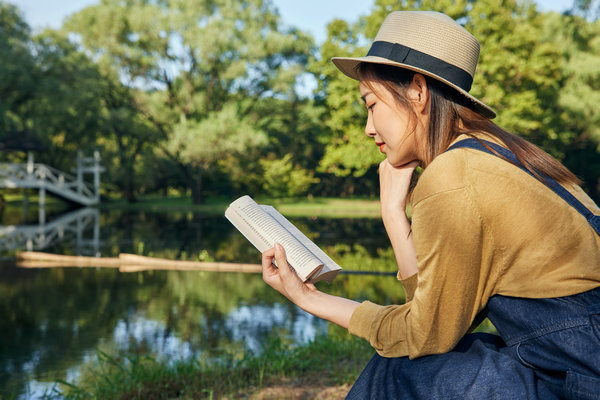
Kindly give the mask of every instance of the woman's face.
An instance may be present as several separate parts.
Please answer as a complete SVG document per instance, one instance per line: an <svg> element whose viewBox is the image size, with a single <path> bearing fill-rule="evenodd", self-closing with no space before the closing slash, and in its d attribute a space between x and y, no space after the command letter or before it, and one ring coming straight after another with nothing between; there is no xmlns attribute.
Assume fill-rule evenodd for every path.
<svg viewBox="0 0 600 400"><path fill-rule="evenodd" d="M418 120L412 111L407 109L396 101L391 92L378 82L370 81L368 86L365 81L361 81L359 86L361 96L368 110L368 116L365 128L365 134L374 139L375 143L386 156L392 166L398 167L419 159L417 144L418 131L422 131Z"/></svg>

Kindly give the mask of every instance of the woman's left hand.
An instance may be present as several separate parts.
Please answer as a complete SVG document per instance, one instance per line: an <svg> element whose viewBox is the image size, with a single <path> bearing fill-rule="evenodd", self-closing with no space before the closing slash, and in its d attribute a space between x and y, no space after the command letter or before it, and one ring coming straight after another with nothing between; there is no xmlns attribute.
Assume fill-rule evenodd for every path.
<svg viewBox="0 0 600 400"><path fill-rule="evenodd" d="M411 232L411 226L406 214L406 205L411 179L418 162L414 161L399 167L394 167L387 159L380 163L380 193L382 220L387 233L393 248L399 271L401 277L406 278L413 275L418 272L415 247Z"/></svg>
<svg viewBox="0 0 600 400"><path fill-rule="evenodd" d="M307 300L308 295L317 291L316 287L310 282L304 283L299 277L289 266L286 256L285 251L281 245L277 243L274 248L265 251L262 255L262 260L263 280L270 286L279 292L291 301L302 308L304 308L303 300ZM277 267L273 263L274 259L279 267Z"/></svg>
<svg viewBox="0 0 600 400"><path fill-rule="evenodd" d="M404 214L406 206L410 183L414 170L418 166L418 162L414 161L400 167L396 167L389 163L387 158L379 164L380 184L380 196L382 217L385 222L389 216L395 216L400 213Z"/></svg>

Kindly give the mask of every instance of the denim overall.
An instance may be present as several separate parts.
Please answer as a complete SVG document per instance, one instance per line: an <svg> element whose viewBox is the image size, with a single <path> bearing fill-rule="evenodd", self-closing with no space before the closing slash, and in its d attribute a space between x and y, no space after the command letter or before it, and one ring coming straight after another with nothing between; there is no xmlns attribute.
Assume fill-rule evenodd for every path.
<svg viewBox="0 0 600 400"><path fill-rule="evenodd" d="M490 298L484 311L497 330L500 336L483 333L467 334L451 352L428 356L411 360L407 357L385 358L375 354L348 394L347 399L403 399L459 400L582 399L600 399L600 287L586 292L560 298L532 299L495 295ZM600 236L600 216L595 216L557 182L545 177L548 187L583 214ZM492 153L475 139L467 139L457 143L449 149L466 147ZM485 142L490 147L520 166L513 153L493 143Z"/></svg>

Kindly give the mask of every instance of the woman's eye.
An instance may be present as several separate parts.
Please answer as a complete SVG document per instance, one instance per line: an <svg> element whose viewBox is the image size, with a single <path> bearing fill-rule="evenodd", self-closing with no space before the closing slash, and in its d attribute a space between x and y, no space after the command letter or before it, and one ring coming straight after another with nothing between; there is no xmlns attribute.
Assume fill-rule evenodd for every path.
<svg viewBox="0 0 600 400"><path fill-rule="evenodd" d="M372 105L367 106L367 109L371 111L372 111L374 106L375 106L375 103L370 104Z"/></svg>

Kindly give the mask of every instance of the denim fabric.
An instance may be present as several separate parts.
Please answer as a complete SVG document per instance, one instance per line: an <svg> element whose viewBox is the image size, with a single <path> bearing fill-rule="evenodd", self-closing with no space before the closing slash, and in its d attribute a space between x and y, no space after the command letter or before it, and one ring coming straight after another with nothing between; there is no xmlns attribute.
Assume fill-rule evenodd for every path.
<svg viewBox="0 0 600 400"><path fill-rule="evenodd" d="M544 299L529 299L499 296L493 296L488 303L488 317L494 323L500 336L478 333L466 335L452 351L443 354L427 356L412 360L407 357L385 358L375 354L348 394L347 399L430 399L434 400L533 399L553 400L557 399L600 400L600 287L591 291L567 297Z"/></svg>
<svg viewBox="0 0 600 400"><path fill-rule="evenodd" d="M496 327L500 336L506 341L508 354L535 371L537 377L543 381L555 394L568 399L600 399L600 288L591 291L563 298L537 299L514 298L499 296L492 297L488 303L488 317Z"/></svg>

